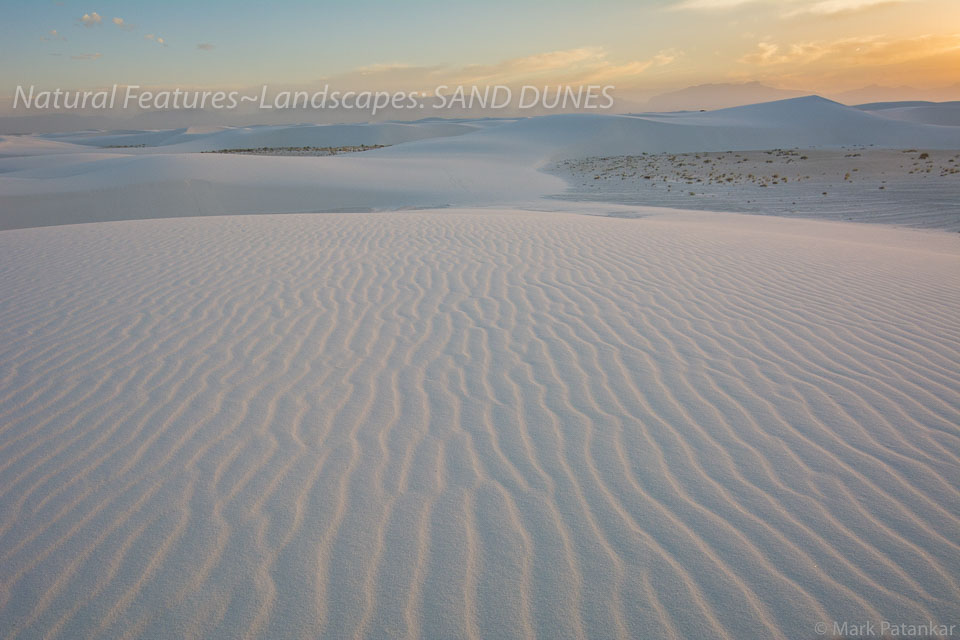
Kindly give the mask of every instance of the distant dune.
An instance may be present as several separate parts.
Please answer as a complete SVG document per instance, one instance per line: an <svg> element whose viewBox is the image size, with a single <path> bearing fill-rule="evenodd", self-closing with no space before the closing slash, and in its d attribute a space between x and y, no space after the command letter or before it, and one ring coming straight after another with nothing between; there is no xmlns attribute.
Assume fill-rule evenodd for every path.
<svg viewBox="0 0 960 640"><path fill-rule="evenodd" d="M627 116L568 114L516 120L449 121L431 120L411 124L309 125L139 132L132 131L0 137L0 196L6 204L0 214L0 229L107 220L222 214L378 210L417 207L509 205L534 202L565 191L564 182L539 170L554 161L589 157L665 152L751 150L869 145L885 148L960 149L960 128L894 119L812 96L708 112ZM198 151L268 146L341 146L361 144L393 145L388 148L337 158L216 157Z"/></svg>
<svg viewBox="0 0 960 640"><path fill-rule="evenodd" d="M876 103L857 106L859 108L883 117L910 122L946 126L960 126L960 102L932 103L917 103Z"/></svg>

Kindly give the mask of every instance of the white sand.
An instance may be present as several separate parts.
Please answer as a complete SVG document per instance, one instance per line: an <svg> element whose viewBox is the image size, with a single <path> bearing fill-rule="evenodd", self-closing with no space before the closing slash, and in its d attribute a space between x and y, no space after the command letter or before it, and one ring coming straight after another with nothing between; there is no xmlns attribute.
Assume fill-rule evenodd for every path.
<svg viewBox="0 0 960 640"><path fill-rule="evenodd" d="M99 149L40 137L7 138L0 150L0 296L0 635L11 638L667 638L815 638L818 622L960 623L960 235L885 226L545 200L565 183L536 169L560 158L619 154L658 127L652 120L564 117L484 124L482 130L335 158L267 158ZM211 216L229 205L267 206L271 198L284 211L299 203L375 208L477 202L433 211ZM848 137L913 135L917 147L950 148L960 133L890 119L891 127L854 131ZM717 114L707 139L724 148L750 126L731 121L739 112ZM777 118L764 116L750 138L773 143L802 138L802 129L764 128ZM693 122L662 130L659 146L694 144ZM817 111L822 102L787 103L785 119ZM809 147L831 134L807 128Z"/></svg>
<svg viewBox="0 0 960 640"><path fill-rule="evenodd" d="M814 97L702 113L648 114L639 116L559 115L518 120L436 121L408 124L252 127L194 131L126 132L0 137L0 229L94 221L224 214L390 210L413 207L538 205L544 196L563 193L567 183L540 170L558 161L597 156L635 155L641 153L743 150L854 145L899 149L960 149L960 126L945 126L896 120ZM295 158L242 156L196 153L202 150L267 146L342 146L354 144L392 144L389 148L340 157ZM154 144L146 148L102 148L98 145Z"/></svg>
<svg viewBox="0 0 960 640"><path fill-rule="evenodd" d="M960 232L960 151L850 147L839 149L803 149L750 151L666 153L566 160L549 167L549 171L566 179L571 184L568 191L556 197L574 201L598 201L654 206L891 224Z"/></svg>

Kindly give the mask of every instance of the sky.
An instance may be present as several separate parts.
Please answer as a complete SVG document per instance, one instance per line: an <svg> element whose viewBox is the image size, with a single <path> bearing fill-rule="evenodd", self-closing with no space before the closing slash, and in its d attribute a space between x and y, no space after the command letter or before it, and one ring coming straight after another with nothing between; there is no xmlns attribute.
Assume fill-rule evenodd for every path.
<svg viewBox="0 0 960 640"><path fill-rule="evenodd" d="M482 3L457 0L249 1L233 0L141 2L89 0L4 0L0 32L0 99L8 103L17 85L34 85L48 89L93 89L111 84L212 89L254 87L266 83L274 87L315 87L328 82L344 88L420 91L441 84L603 83L616 85L623 95L643 96L696 84L758 81L773 87L830 94L872 85L928 89L960 84L960 0L949 0L489 0Z"/></svg>

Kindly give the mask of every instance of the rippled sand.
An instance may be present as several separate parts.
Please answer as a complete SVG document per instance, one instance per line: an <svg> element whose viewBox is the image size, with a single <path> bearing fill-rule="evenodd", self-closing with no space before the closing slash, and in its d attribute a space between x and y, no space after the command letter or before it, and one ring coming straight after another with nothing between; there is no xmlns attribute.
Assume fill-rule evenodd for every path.
<svg viewBox="0 0 960 640"><path fill-rule="evenodd" d="M0 627L5 637L282 638L302 637L813 638L816 623L835 620L956 621L960 618L960 241L952 234L732 215L672 214L632 220L516 211L447 210L442 212L182 218L15 230L0 233L0 575Z"/></svg>

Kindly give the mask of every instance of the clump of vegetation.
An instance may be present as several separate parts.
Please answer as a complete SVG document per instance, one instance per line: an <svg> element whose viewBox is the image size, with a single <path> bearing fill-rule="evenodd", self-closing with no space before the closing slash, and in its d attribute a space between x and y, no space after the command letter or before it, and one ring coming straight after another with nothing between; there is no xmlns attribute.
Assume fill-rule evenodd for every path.
<svg viewBox="0 0 960 640"><path fill-rule="evenodd" d="M224 149L207 151L200 152L202 153L238 154L253 155L296 156L330 156L339 154L360 152L382 148L389 145L355 145L353 146L325 147L306 146L300 147L269 147Z"/></svg>

